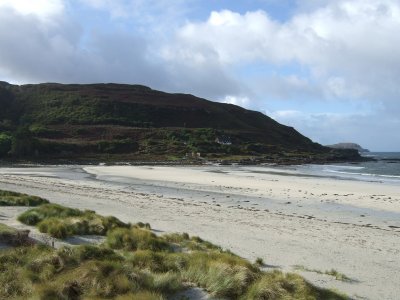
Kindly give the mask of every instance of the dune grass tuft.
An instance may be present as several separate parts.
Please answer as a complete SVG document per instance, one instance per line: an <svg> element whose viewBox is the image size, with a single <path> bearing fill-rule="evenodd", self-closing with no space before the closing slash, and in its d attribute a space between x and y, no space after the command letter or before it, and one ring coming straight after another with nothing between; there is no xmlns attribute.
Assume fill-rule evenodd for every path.
<svg viewBox="0 0 400 300"><path fill-rule="evenodd" d="M301 265L297 265L293 267L297 270L309 272L315 272L313 273L323 274L335 277L335 279L339 281L352 282L357 281L353 279L342 273L341 273L334 269L326 270L328 271L323 271L315 269L310 269L305 267Z"/></svg>
<svg viewBox="0 0 400 300"><path fill-rule="evenodd" d="M255 263L259 266L264 266L265 264L263 259L259 257L257 257L255 261Z"/></svg>
<svg viewBox="0 0 400 300"><path fill-rule="evenodd" d="M26 298L41 299L132 299L153 300L168 299L176 293L194 285L204 288L211 295L221 299L290 299L343 300L348 298L332 291L316 288L298 275L279 272L262 272L259 267L263 262L259 260L254 264L236 255L198 237L191 237L186 233L157 236L149 230L150 226L143 223L132 225L123 223L114 217L103 217L92 211L83 211L52 204L45 204L21 214L20 220L28 224L39 226L39 230L61 238L74 234L100 233L106 235L106 242L101 245L85 245L55 249L43 246L20 247L0 251L0 299Z"/></svg>
<svg viewBox="0 0 400 300"><path fill-rule="evenodd" d="M9 191L0 190L0 206L36 206L44 204L49 203L49 201L45 199L35 196L20 193Z"/></svg>
<svg viewBox="0 0 400 300"><path fill-rule="evenodd" d="M22 213L18 218L19 221L28 225L36 225L40 232L47 233L53 237L62 239L74 235L105 235L110 230L116 228L126 228L130 226L129 224L125 224L115 217L110 216L106 217L98 215L93 211L87 210L83 211L76 209L69 208L55 204L45 204Z"/></svg>
<svg viewBox="0 0 400 300"><path fill-rule="evenodd" d="M182 273L184 278L189 282L193 282L207 290L217 297L223 297L231 299L237 299L245 290L248 285L257 277L260 272L261 271L247 261L233 254L218 251L214 251L208 252L194 252L187 256L187 266Z"/></svg>
<svg viewBox="0 0 400 300"><path fill-rule="evenodd" d="M66 247L57 250L43 246L22 247L0 251L0 299L23 298L54 299L101 299L105 298L126 299L166 299L187 287L187 282L203 288L217 298L232 299L321 299L343 300L348 298L327 290L318 289L307 282L299 275L279 272L262 272L256 265L229 252L217 250L182 252L176 253L168 251L140 250L115 250L103 245L84 245L86 246ZM151 239L159 239L167 243L162 237L152 236ZM131 228L137 230L148 231L137 228Z"/></svg>
<svg viewBox="0 0 400 300"><path fill-rule="evenodd" d="M2 236L6 236L15 234L17 231L17 230L4 224L0 223L0 239Z"/></svg>
<svg viewBox="0 0 400 300"><path fill-rule="evenodd" d="M1 251L0 256L0 299L10 299L14 297L48 299L79 299L83 294L86 298L114 298L119 295L122 299L136 294L143 299L163 299L163 295L167 295L183 289L183 285L179 274L175 272L167 272L159 273L141 270L130 264L119 254L111 249L98 246L79 246L72 248L63 248L58 250L41 246L23 247Z"/></svg>
<svg viewBox="0 0 400 300"><path fill-rule="evenodd" d="M177 233L173 233L169 234L163 235L163 239L170 243L174 244L178 246L182 249L185 249L193 251L199 251L218 250L222 250L221 247L215 245L196 236L191 237L186 233L181 234Z"/></svg>
<svg viewBox="0 0 400 300"><path fill-rule="evenodd" d="M110 231L107 235L107 243L110 247L114 249L137 250L149 250L156 251L169 250L169 244L163 240L159 238L153 233L147 230L142 229L133 227L134 228L117 228Z"/></svg>
<svg viewBox="0 0 400 300"><path fill-rule="evenodd" d="M55 218L64 219L68 217L80 217L85 213L77 209L69 208L60 205L54 204L46 204L40 206L36 208L31 209L21 214L18 218L19 221L28 225L36 225L40 222L46 219L51 218Z"/></svg>
<svg viewBox="0 0 400 300"><path fill-rule="evenodd" d="M336 280L343 281L355 281L346 275L337 271L338 270L332 269L331 270L325 271L325 274L332 276L334 276Z"/></svg>

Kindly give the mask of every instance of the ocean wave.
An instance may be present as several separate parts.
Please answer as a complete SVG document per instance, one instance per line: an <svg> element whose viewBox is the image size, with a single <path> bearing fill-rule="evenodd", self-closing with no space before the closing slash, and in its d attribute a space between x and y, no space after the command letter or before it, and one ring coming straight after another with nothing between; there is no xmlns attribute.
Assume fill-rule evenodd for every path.
<svg viewBox="0 0 400 300"><path fill-rule="evenodd" d="M365 167L361 166L352 166L336 165L329 165L324 167L326 168L324 169L329 170L330 168L337 169L343 169L358 170L365 169Z"/></svg>
<svg viewBox="0 0 400 300"><path fill-rule="evenodd" d="M400 179L400 176L398 175L389 175L383 174L365 173L359 173L342 171L334 170L327 170L328 172L335 173L350 175L364 176L375 177L381 178L379 177L387 178Z"/></svg>

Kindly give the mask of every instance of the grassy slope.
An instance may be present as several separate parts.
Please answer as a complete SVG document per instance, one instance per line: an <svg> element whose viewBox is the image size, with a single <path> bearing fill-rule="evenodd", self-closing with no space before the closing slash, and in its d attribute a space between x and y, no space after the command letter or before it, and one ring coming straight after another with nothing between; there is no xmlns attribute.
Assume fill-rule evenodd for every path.
<svg viewBox="0 0 400 300"><path fill-rule="evenodd" d="M260 113L229 104L216 103L189 95L163 93L143 86L108 84L76 85L45 84L16 86L3 83L0 87L0 106L6 108L0 112L0 133L12 135L12 147L6 136L0 137L0 156L6 152L3 148L11 147L10 153L15 156L23 156L43 158L62 158L113 159L117 154L119 159L135 160L170 159L180 159L188 152L201 152L203 156L216 157L229 155L256 156L269 155L288 156L295 154L302 158L317 154L328 155L330 150L312 142L292 128L280 124ZM229 146L215 143L215 138L221 136L229 136L234 144Z"/></svg>
<svg viewBox="0 0 400 300"><path fill-rule="evenodd" d="M113 218L113 225L101 233L107 236L105 244L98 246L79 246L55 250L46 246L20 247L0 252L0 299L20 298L57 299L101 299L105 298L128 299L163 299L179 291L187 289L189 285L195 285L203 288L216 297L226 299L349 299L332 291L316 288L296 274L285 274L279 271L267 272L261 271L258 264L254 264L197 237L191 237L187 234L170 234L158 236L151 232L145 224L130 225ZM21 221L35 220L34 224L38 225L49 220L56 220L60 224L71 224L70 218L86 218L89 214L91 219L103 220L107 218L97 215L93 212L82 211L51 204L44 204L21 215ZM76 233L83 234L92 234L89 230Z"/></svg>
<svg viewBox="0 0 400 300"><path fill-rule="evenodd" d="M262 272L254 265L232 254L218 250L194 251L187 253L159 252L148 250L126 251L117 251L103 246L80 246L56 250L41 246L21 247L0 252L0 298L7 299L22 297L49 299L101 299L122 296L126 299L134 299L135 294L141 293L144 299L162 299L188 287L188 282L204 288L214 296L225 299L348 299L331 291L319 289L311 285L298 275L278 272Z"/></svg>

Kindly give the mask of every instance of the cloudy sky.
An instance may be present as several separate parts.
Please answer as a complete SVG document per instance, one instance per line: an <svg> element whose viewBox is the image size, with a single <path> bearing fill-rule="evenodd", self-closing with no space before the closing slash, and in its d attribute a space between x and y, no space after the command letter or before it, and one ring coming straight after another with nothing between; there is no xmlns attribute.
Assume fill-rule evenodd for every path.
<svg viewBox="0 0 400 300"><path fill-rule="evenodd" d="M352 141L376 151L400 151L400 0L132 0L0 0L0 80L17 84L47 82L78 83L109 82L144 84L163 91L191 93L212 100L232 103L263 112L280 122L294 127L315 141L324 144Z"/></svg>

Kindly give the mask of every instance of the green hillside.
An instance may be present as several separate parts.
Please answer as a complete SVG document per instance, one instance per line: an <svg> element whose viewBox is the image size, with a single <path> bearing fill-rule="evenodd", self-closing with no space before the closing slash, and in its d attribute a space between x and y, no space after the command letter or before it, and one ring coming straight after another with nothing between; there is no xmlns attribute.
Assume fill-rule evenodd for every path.
<svg viewBox="0 0 400 300"><path fill-rule="evenodd" d="M359 155L352 151L333 150L314 143L290 127L282 125L260 112L252 111L230 104L217 103L186 94L171 94L153 90L147 87L138 85L109 84L67 85L52 83L19 86L0 81L0 158L7 159L51 160L79 160L86 161L97 160L157 161L205 159L253 160L282 162L299 161L315 161L357 159Z"/></svg>

